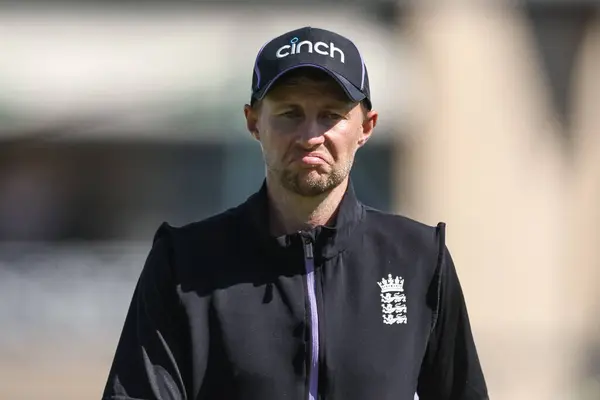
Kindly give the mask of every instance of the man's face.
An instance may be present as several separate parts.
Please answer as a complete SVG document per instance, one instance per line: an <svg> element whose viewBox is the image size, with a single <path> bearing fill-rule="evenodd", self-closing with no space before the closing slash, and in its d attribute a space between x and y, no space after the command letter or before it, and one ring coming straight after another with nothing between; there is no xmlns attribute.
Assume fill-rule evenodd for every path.
<svg viewBox="0 0 600 400"><path fill-rule="evenodd" d="M257 107L246 106L245 111L248 128L256 139L260 141L268 177L277 181L287 190L305 197L317 196L328 192L342 183L348 178L357 149L366 143L377 121L377 113L373 111L366 112L362 105L350 101L338 84L327 75L314 73L285 77L274 87Z"/></svg>

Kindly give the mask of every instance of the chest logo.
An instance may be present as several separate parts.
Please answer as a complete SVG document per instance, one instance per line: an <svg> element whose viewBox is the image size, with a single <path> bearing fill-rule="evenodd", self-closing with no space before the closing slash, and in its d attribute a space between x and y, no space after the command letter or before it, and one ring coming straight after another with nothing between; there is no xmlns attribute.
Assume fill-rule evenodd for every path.
<svg viewBox="0 0 600 400"><path fill-rule="evenodd" d="M404 293L404 279L398 276L394 278L389 274L387 279L383 278L380 282L377 282L381 289L381 301L383 322L388 325L397 324L407 324L407 315L406 296Z"/></svg>

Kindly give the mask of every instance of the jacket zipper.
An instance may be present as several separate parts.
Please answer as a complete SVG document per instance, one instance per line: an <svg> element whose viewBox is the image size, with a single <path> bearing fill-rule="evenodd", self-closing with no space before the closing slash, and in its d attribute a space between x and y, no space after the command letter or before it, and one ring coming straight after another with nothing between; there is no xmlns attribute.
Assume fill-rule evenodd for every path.
<svg viewBox="0 0 600 400"><path fill-rule="evenodd" d="M310 313L311 323L311 361L309 369L309 387L308 400L317 400L319 368L318 362L319 358L319 322L316 298L314 262L313 248L313 244L310 238L304 236L304 261L307 274L306 279Z"/></svg>

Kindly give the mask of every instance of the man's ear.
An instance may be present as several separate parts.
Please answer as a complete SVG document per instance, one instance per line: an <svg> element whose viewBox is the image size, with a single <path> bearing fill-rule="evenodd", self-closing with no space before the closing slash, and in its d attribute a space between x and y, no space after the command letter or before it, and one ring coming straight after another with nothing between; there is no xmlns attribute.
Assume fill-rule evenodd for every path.
<svg viewBox="0 0 600 400"><path fill-rule="evenodd" d="M374 129L377 124L378 118L378 112L373 110L367 112L364 118L362 125L362 129L361 136L359 140L359 147L362 147L369 139L373 133Z"/></svg>
<svg viewBox="0 0 600 400"><path fill-rule="evenodd" d="M258 128L258 112L255 108L248 104L244 105L244 112L246 120L247 129L255 139L260 140Z"/></svg>

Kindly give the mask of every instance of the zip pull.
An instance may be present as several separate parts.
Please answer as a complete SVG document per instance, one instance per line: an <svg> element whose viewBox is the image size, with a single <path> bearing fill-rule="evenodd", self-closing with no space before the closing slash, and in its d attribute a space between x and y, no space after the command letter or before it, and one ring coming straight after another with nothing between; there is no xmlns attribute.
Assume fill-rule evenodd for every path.
<svg viewBox="0 0 600 400"><path fill-rule="evenodd" d="M310 238L306 237L304 237L304 249L305 257L308 259L313 259L314 256L313 251L313 244Z"/></svg>

